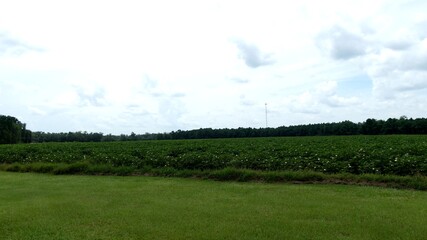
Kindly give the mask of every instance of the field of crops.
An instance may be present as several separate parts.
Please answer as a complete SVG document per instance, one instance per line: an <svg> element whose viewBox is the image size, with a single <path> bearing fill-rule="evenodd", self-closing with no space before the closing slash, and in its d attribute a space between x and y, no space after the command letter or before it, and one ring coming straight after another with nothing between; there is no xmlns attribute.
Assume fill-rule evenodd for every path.
<svg viewBox="0 0 427 240"><path fill-rule="evenodd" d="M59 143L4 145L0 145L0 164L13 164L50 163L55 164L62 163L67 164L81 162L90 164L117 167L130 167L134 169L149 169L164 168L196 170L209 170L229 168L269 171L312 171L326 173L378 174L403 175L427 175L427 135L413 136L394 135L389 136L298 137L274 138L228 139L202 140L141 141L135 142L79 143Z"/></svg>

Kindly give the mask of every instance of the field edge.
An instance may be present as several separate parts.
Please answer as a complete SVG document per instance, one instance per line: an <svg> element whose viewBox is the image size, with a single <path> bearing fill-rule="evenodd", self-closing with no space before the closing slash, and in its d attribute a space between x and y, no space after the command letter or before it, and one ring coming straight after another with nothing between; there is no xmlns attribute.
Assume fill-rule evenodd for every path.
<svg viewBox="0 0 427 240"><path fill-rule="evenodd" d="M328 174L320 172L308 171L265 171L246 169L228 168L213 170L207 170L187 169L181 170L168 167L160 168L147 168L141 169L124 166L118 167L114 167L110 165L96 165L85 162L70 163L72 164L58 163L34 163L22 164L18 163L8 164L0 164L0 171L17 172L30 172L61 175L105 175L128 176L149 176L170 177L189 178L208 179L222 181L255 182L280 183L311 184L341 184L350 185L373 186L392 188L410 189L427 191L427 177L422 175L410 176L385 175L375 174L354 174L346 173Z"/></svg>

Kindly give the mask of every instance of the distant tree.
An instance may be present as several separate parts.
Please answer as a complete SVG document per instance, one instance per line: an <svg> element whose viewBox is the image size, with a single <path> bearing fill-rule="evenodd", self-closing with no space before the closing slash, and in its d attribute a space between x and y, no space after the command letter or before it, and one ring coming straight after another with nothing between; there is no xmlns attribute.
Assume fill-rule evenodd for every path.
<svg viewBox="0 0 427 240"><path fill-rule="evenodd" d="M26 124L23 124L23 127L21 133L21 142L26 143L31 143L32 141L32 132L30 130L26 129Z"/></svg>
<svg viewBox="0 0 427 240"><path fill-rule="evenodd" d="M399 123L397 119L393 118L390 118L386 120L381 131L384 134L396 134L400 133L399 130Z"/></svg>
<svg viewBox="0 0 427 240"><path fill-rule="evenodd" d="M362 134L373 135L380 134L382 128L380 124L377 120L373 119L367 119L362 125L362 130L361 128Z"/></svg>
<svg viewBox="0 0 427 240"><path fill-rule="evenodd" d="M128 140L132 141L136 141L137 140L137 136L133 131L128 138Z"/></svg>

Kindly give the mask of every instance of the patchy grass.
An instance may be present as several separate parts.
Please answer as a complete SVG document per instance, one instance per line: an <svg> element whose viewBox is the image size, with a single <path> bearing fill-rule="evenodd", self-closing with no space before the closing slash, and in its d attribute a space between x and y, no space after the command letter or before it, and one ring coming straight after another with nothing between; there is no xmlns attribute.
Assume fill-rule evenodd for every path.
<svg viewBox="0 0 427 240"><path fill-rule="evenodd" d="M342 174L327 174L319 172L309 171L259 171L247 169L226 168L218 170L192 170L188 169L180 170L169 167L161 168L147 168L141 169L124 166L114 167L110 165L95 165L84 162L70 163L72 164L58 163L56 164L52 163L4 164L0 165L0 170L12 172L30 172L49 173L57 175L75 174L98 175L116 175L120 176L139 175L152 176L175 177L197 178L208 179L223 181L233 181L246 182L250 181L265 182L281 182L304 183L321 183L336 184L359 185L376 186L422 190L427 190L427 177L422 175L414 176L401 176L373 174L361 174L359 175L346 173Z"/></svg>
<svg viewBox="0 0 427 240"><path fill-rule="evenodd" d="M180 239L415 239L424 239L427 234L427 192L420 191L341 185L314 185L278 184L202 181L196 179L141 177L58 175L24 173L0 172L0 231L2 239Z"/></svg>

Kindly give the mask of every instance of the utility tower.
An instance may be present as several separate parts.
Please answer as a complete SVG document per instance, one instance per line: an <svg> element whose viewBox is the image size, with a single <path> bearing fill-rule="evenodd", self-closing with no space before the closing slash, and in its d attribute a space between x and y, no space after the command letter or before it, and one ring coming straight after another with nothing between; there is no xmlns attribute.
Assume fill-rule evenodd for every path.
<svg viewBox="0 0 427 240"><path fill-rule="evenodd" d="M267 113L268 115L267 107L267 103L265 103L265 116L266 128L268 128L268 120Z"/></svg>

